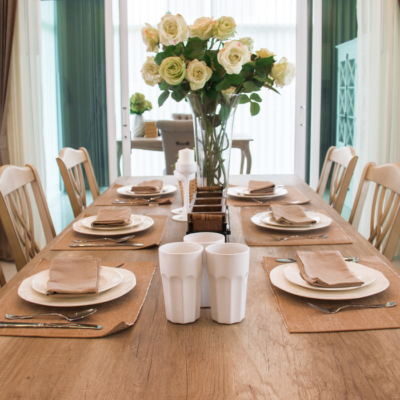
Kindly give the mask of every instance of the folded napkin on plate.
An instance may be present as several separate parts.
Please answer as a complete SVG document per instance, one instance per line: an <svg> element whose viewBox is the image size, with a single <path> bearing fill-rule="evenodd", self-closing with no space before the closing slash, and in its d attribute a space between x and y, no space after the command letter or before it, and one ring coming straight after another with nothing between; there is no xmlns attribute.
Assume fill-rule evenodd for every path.
<svg viewBox="0 0 400 400"><path fill-rule="evenodd" d="M297 254L298 265L300 270L301 277L310 284L317 287L338 288L342 288L357 286L361 286L364 282L355 276L348 268L340 252L338 251L320 251L314 252L298 251Z"/></svg>
<svg viewBox="0 0 400 400"><path fill-rule="evenodd" d="M132 186L132 191L136 193L156 193L160 191L162 189L163 185L163 181L161 180L152 180L150 181L145 181L141 183L136 186Z"/></svg>
<svg viewBox="0 0 400 400"><path fill-rule="evenodd" d="M275 190L275 185L273 182L265 181L255 181L251 180L248 185L249 193L249 194L258 195L264 195L273 194Z"/></svg>
<svg viewBox="0 0 400 400"><path fill-rule="evenodd" d="M50 278L47 287L46 295L61 294L98 294L99 270L101 260L98 258L94 258L91 256L84 256L86 257L72 258L64 258L60 257L55 259L51 262L50 273L49 271Z"/></svg>
<svg viewBox="0 0 400 400"><path fill-rule="evenodd" d="M101 209L98 211L97 218L90 224L94 227L113 227L124 226L129 224L131 220L131 213L130 209L111 210L109 209Z"/></svg>
<svg viewBox="0 0 400 400"><path fill-rule="evenodd" d="M307 217L304 211L300 206L294 205L271 205L270 207L276 221L283 224L288 225L296 226L297 225L309 225L317 223L314 219Z"/></svg>
<svg viewBox="0 0 400 400"><path fill-rule="evenodd" d="M149 201L149 202L144 199L136 198L128 201L132 205L144 206L155 205L163 205L172 204L173 197L168 197L170 198L161 198Z"/></svg>

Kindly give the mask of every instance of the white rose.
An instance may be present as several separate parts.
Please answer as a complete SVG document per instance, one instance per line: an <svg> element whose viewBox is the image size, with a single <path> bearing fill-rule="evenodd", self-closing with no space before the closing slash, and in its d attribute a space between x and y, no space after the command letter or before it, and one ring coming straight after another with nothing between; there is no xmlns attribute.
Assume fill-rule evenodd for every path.
<svg viewBox="0 0 400 400"><path fill-rule="evenodd" d="M218 61L226 70L228 74L239 74L242 68L242 65L251 61L251 56L248 47L244 45L238 41L232 41L224 43L224 48L219 51L218 56Z"/></svg>
<svg viewBox="0 0 400 400"><path fill-rule="evenodd" d="M249 37L245 37L245 38L238 39L240 42L248 47L250 52L254 51L253 50L254 45L254 41L253 39Z"/></svg>
<svg viewBox="0 0 400 400"><path fill-rule="evenodd" d="M163 79L170 85L176 85L180 84L185 77L186 70L186 66L184 61L179 57L168 57L163 60L160 66L160 74Z"/></svg>
<svg viewBox="0 0 400 400"><path fill-rule="evenodd" d="M154 59L154 55L153 57L147 57L147 59L143 65L142 70L141 69L142 76L146 84L150 86L154 86L157 84L161 83L163 79L161 77L159 70L159 66L155 63Z"/></svg>
<svg viewBox="0 0 400 400"><path fill-rule="evenodd" d="M257 56L260 58L267 58L273 56L275 56L275 54L267 49L268 48L262 48L258 51L256 51Z"/></svg>
<svg viewBox="0 0 400 400"><path fill-rule="evenodd" d="M294 64L287 62L287 59L283 57L279 62L274 64L271 71L271 78L275 79L275 83L277 87L283 87L289 85L293 80L295 76L296 69Z"/></svg>
<svg viewBox="0 0 400 400"><path fill-rule="evenodd" d="M160 39L160 43L166 46L171 45L175 45L181 42L187 41L188 37L188 28L186 23L184 19L180 14L174 15L170 14L166 14L161 20L158 26L158 30Z"/></svg>
<svg viewBox="0 0 400 400"><path fill-rule="evenodd" d="M197 90L203 88L206 82L211 78L212 74L212 70L207 65L204 61L199 61L195 59L189 63L186 72L186 79L190 82L190 86L192 90Z"/></svg>
<svg viewBox="0 0 400 400"><path fill-rule="evenodd" d="M192 37L198 37L203 40L207 40L212 36L213 30L215 24L215 20L213 23L213 17L209 18L207 17L197 18L193 25L189 26L189 36Z"/></svg>
<svg viewBox="0 0 400 400"><path fill-rule="evenodd" d="M147 47L146 51L149 52L153 52L158 53L159 38L159 34L157 30L158 29L153 28L150 24L146 23L146 27L142 28L141 33L142 33L142 37L144 44L148 46Z"/></svg>
<svg viewBox="0 0 400 400"><path fill-rule="evenodd" d="M220 17L215 23L213 31L213 36L218 39L221 40L225 40L235 35L236 24L233 18L231 17Z"/></svg>
<svg viewBox="0 0 400 400"><path fill-rule="evenodd" d="M234 94L234 93L236 89L236 87L235 86L231 86L231 87L225 90L220 91L225 94Z"/></svg>

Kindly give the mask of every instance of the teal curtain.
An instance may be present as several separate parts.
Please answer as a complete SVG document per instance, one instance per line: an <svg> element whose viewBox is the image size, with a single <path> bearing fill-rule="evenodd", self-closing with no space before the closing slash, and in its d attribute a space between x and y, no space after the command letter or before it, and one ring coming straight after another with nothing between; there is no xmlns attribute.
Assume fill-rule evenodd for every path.
<svg viewBox="0 0 400 400"><path fill-rule="evenodd" d="M60 149L64 147L70 147L74 148L85 147L89 152L99 187L109 186L108 163L106 94L104 5L104 0L56 0L55 5L56 51L56 66L58 73L57 102L58 114L58 125Z"/></svg>
<svg viewBox="0 0 400 400"><path fill-rule="evenodd" d="M327 150L332 146L336 144L336 120L337 98L337 50L335 46L353 39L357 37L357 12L356 8L357 0L322 0L322 75L321 98L321 116L320 139L320 169L322 169Z"/></svg>

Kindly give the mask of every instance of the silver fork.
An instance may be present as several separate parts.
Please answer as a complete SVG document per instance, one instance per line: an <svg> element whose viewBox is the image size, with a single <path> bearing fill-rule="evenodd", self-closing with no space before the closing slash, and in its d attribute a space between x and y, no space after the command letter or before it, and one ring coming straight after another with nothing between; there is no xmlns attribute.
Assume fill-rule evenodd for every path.
<svg viewBox="0 0 400 400"><path fill-rule="evenodd" d="M162 196L157 196L159 197L153 197L148 199L141 197L134 197L134 199L143 200L147 202L150 202L160 198ZM129 203L129 201L122 201L124 200L115 199L116 202L121 203Z"/></svg>
<svg viewBox="0 0 400 400"><path fill-rule="evenodd" d="M304 204L308 202L299 201L289 202L272 202L272 204L270 200L265 201L261 201L254 198L250 198L254 201L261 204L267 205L276 204L287 205L291 205Z"/></svg>
<svg viewBox="0 0 400 400"><path fill-rule="evenodd" d="M135 235L132 235L124 237L118 239L108 238L109 237L96 239L86 240L74 240L75 243L83 243L100 242L105 240L107 241L111 241L115 243L122 243L126 241L135 237Z"/></svg>
<svg viewBox="0 0 400 400"><path fill-rule="evenodd" d="M288 240L292 238L297 238L304 237L304 236L294 235L292 236L281 238L266 234L268 236L278 241L284 241ZM318 236L305 236L305 237L305 238L312 239L327 238L327 235L320 235Z"/></svg>
<svg viewBox="0 0 400 400"><path fill-rule="evenodd" d="M387 302L389 303L374 305L345 305L340 307L334 308L323 308L310 303L308 303L310 306L318 310L328 314L334 314L344 309L353 307L354 308L362 309L365 308L387 308L394 307L396 306L396 302Z"/></svg>

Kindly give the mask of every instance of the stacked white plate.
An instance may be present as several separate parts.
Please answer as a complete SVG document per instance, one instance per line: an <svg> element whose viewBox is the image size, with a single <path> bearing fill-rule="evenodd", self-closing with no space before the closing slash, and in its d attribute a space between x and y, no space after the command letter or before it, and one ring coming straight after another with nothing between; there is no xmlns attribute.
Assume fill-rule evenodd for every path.
<svg viewBox="0 0 400 400"><path fill-rule="evenodd" d="M302 278L300 274L300 270L297 263L285 264L279 266L273 269L270 273L271 283L275 286L286 292L303 297L328 300L347 300L361 298L373 295L381 292L385 290L389 287L389 282L385 276L380 272L358 263L346 262L349 269L360 279L365 283L361 286L342 288L331 288L315 287L311 285Z"/></svg>
<svg viewBox="0 0 400 400"><path fill-rule="evenodd" d="M274 193L269 195L258 195L252 194L249 192L249 188L246 186L242 186L232 187L228 188L227 193L229 195L232 197L237 198L242 198L240 199L246 198L253 199L251 198L258 199L268 199L282 196L288 193L287 189L282 185L277 185L276 184Z"/></svg>
<svg viewBox="0 0 400 400"><path fill-rule="evenodd" d="M124 295L134 288L136 284L136 279L133 273L125 269L118 269L101 266L99 273L99 295L82 295L60 294L47 296L46 292L49 279L49 270L45 270L24 280L19 287L18 293L21 298L32 303L48 306L59 307L73 307L90 305L104 303L118 298Z"/></svg>
<svg viewBox="0 0 400 400"><path fill-rule="evenodd" d="M165 195L173 193L177 190L177 187L173 185L164 185L161 190L157 192L145 193L135 193L132 189L132 185L128 186L124 186L120 188L117 189L117 193L128 196L139 197L149 197L156 196Z"/></svg>

